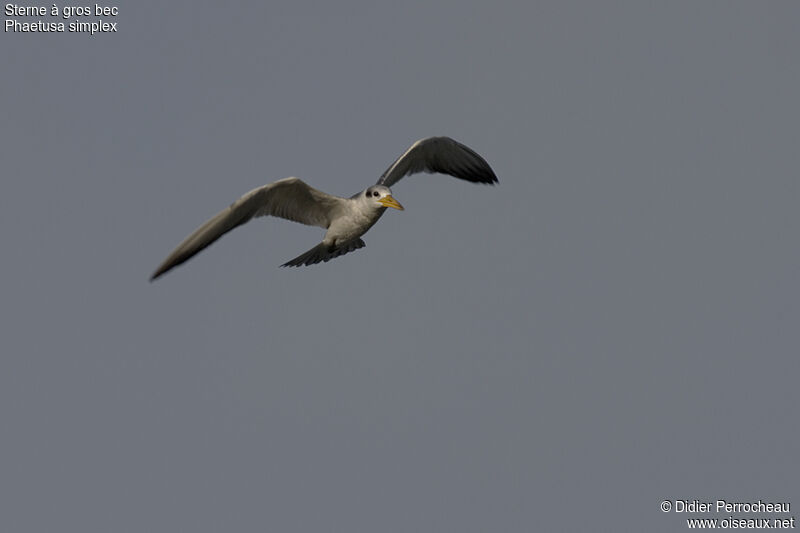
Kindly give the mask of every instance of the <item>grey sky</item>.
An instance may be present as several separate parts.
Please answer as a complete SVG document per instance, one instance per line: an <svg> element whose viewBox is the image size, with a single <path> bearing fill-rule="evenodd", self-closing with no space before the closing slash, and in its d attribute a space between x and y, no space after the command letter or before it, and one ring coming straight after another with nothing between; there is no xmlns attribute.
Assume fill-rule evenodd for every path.
<svg viewBox="0 0 800 533"><path fill-rule="evenodd" d="M659 511L662 499L787 501L800 508L798 420L800 125L800 7L794 2L571 2L269 3L118 2L117 34L2 34L0 231L3 247L0 382L0 530L12 532L291 531L685 531L686 515ZM146 278L173 247L200 223L251 188L292 174L333 195L351 195L371 183L411 142L428 135L450 135L487 158L501 181L497 187L476 186L442 176L415 175L392 188L407 211L387 213L365 237L366 248L320 266L289 270L277 267L319 242L322 231L279 220L258 220L238 229L153 285Z"/></svg>

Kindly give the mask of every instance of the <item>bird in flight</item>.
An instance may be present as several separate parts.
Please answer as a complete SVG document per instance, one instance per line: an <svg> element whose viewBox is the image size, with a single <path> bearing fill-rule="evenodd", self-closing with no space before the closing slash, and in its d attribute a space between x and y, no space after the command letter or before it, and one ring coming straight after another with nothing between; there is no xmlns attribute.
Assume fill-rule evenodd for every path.
<svg viewBox="0 0 800 533"><path fill-rule="evenodd" d="M416 142L394 161L375 184L348 198L331 195L315 189L296 177L285 178L257 188L247 193L202 225L177 246L151 276L150 282L189 259L228 232L255 217L274 216L308 225L319 226L327 229L322 242L306 252L282 265L286 267L309 265L325 262L366 246L361 236L371 228L389 207L400 210L405 209L392 195L390 187L406 176L422 172L446 174L467 181L492 185L498 182L496 175L486 161L472 149L448 137L429 137Z"/></svg>

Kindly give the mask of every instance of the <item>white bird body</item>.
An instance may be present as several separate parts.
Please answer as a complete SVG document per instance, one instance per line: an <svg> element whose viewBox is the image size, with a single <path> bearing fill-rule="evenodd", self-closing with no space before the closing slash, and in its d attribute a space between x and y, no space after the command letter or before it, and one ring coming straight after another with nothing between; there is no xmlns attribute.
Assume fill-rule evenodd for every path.
<svg viewBox="0 0 800 533"><path fill-rule="evenodd" d="M255 217L273 216L328 229L320 244L281 266L300 266L324 262L365 246L360 237L376 223L388 207L404 210L394 198L389 187L406 175L422 172L447 174L472 182L491 184L498 182L495 174L483 158L467 147L447 137L431 137L416 142L387 169L376 184L349 198L334 196L315 189L296 177L285 178L252 190L206 222L181 242L152 275L151 281L192 257L229 231Z"/></svg>
<svg viewBox="0 0 800 533"><path fill-rule="evenodd" d="M385 207L376 207L370 204L362 193L352 198L342 199L340 204L333 210L334 217L323 239L324 243L334 244L360 237L373 226L385 211Z"/></svg>

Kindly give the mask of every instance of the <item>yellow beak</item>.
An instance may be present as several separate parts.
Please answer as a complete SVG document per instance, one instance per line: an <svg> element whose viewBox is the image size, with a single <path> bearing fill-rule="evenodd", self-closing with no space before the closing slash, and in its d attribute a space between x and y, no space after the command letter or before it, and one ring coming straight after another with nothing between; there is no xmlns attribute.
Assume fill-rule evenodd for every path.
<svg viewBox="0 0 800 533"><path fill-rule="evenodd" d="M396 200L390 195L388 195L378 200L379 203L385 207L389 207L394 208L400 210L404 210L404 207Z"/></svg>

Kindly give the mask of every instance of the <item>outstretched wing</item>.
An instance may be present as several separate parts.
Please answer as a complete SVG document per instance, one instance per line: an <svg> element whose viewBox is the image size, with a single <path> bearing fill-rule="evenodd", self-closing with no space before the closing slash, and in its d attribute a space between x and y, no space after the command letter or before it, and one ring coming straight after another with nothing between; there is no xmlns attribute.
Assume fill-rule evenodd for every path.
<svg viewBox="0 0 800 533"><path fill-rule="evenodd" d="M390 187L396 183L405 176L420 172L448 174L457 178L477 183L493 184L499 180L487 162L478 154L468 147L448 137L430 137L416 142L388 168L376 183Z"/></svg>
<svg viewBox="0 0 800 533"><path fill-rule="evenodd" d="M344 200L315 189L299 179L293 177L280 180L248 192L225 209L206 222L180 243L156 270L150 279L152 281L176 266L186 261L228 232L255 217L264 216L274 216L309 225L328 227L336 209Z"/></svg>

